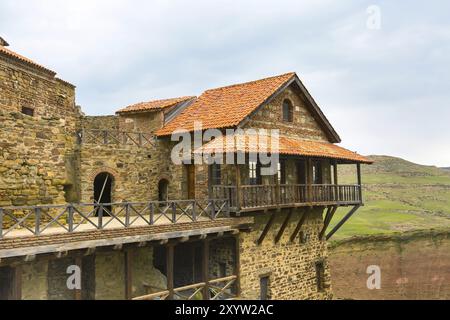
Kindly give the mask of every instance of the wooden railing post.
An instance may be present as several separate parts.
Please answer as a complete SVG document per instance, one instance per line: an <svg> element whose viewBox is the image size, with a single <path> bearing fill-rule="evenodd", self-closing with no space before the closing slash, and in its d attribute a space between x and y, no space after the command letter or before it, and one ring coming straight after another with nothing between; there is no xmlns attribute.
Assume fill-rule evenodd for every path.
<svg viewBox="0 0 450 320"><path fill-rule="evenodd" d="M171 202L171 205L170 203L172 210L172 223L176 223L177 219L176 218L176 204L175 202Z"/></svg>
<svg viewBox="0 0 450 320"><path fill-rule="evenodd" d="M127 229L130 225L130 204L127 202L125 205L125 226Z"/></svg>
<svg viewBox="0 0 450 320"><path fill-rule="evenodd" d="M0 208L0 239L4 238L3 237L3 221L4 213L2 208Z"/></svg>
<svg viewBox="0 0 450 320"><path fill-rule="evenodd" d="M203 245L202 266L202 280L205 284L204 288L203 289L203 300L210 300L209 283L209 257L210 243L209 239L205 239L204 241L203 239Z"/></svg>
<svg viewBox="0 0 450 320"><path fill-rule="evenodd" d="M99 206L98 217L98 224L97 228L100 230L103 229L103 205L101 205Z"/></svg>
<svg viewBox="0 0 450 320"><path fill-rule="evenodd" d="M35 235L38 236L40 235L40 231L41 213L41 209L37 207L34 211L35 211Z"/></svg>
<svg viewBox="0 0 450 320"><path fill-rule="evenodd" d="M174 296L174 245L173 243L169 243L166 247L166 264L167 288L169 292L167 299L169 300L173 300Z"/></svg>
<svg viewBox="0 0 450 320"><path fill-rule="evenodd" d="M192 218L194 222L197 222L197 217L196 208L197 204L196 200L192 200Z"/></svg>
<svg viewBox="0 0 450 320"><path fill-rule="evenodd" d="M68 209L67 207L68 213L68 223L69 233L71 233L73 232L74 224L74 208L72 204L69 204Z"/></svg>

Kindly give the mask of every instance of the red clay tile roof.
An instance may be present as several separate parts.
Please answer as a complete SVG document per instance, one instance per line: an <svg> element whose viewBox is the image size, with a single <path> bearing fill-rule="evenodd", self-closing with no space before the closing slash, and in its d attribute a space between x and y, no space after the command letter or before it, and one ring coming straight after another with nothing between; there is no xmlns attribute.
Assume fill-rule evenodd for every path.
<svg viewBox="0 0 450 320"><path fill-rule="evenodd" d="M185 96L187 97L174 98L170 99L156 100L147 102L143 102L132 105L117 111L118 114L123 113L134 113L158 110L171 107L176 105L180 103L195 99L195 96Z"/></svg>
<svg viewBox="0 0 450 320"><path fill-rule="evenodd" d="M198 121L202 123L203 129L220 128L232 127L236 126L269 98L280 88L295 76L295 73L288 73L282 75L240 84L233 85L205 91L200 97L173 120L155 133L159 136L171 135L176 129L183 129L189 131L194 131L194 121Z"/></svg>
<svg viewBox="0 0 450 320"><path fill-rule="evenodd" d="M23 56L11 50L10 50L3 46L0 46L0 55L2 55L18 60L27 64L31 66L42 70L52 74L53 76L57 73L35 62L30 59Z"/></svg>
<svg viewBox="0 0 450 320"><path fill-rule="evenodd" d="M279 136L278 145L272 143L270 135L260 135L243 133L237 133L230 137L225 136L219 137L197 149L193 153L200 154L233 153L239 152L248 153L265 153L267 152L277 154L328 158L370 164L374 163L370 159L349 150L328 142L324 142L305 140L294 139L283 136ZM274 135L272 138L276 138Z"/></svg>

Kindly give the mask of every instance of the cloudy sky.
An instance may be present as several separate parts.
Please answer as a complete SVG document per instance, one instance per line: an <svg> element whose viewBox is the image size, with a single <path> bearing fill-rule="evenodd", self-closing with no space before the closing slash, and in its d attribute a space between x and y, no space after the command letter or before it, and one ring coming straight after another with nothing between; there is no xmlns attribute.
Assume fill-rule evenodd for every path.
<svg viewBox="0 0 450 320"><path fill-rule="evenodd" d="M450 3L446 1L330 1L285 1L159 0L155 1L95 0L1 0L0 5L0 34L11 44L10 48L58 72L59 77L77 85L77 101L88 115L111 114L119 108L136 102L187 95L198 95L206 89L292 71L296 71L342 137L344 146L364 154L385 154L399 156L418 163L450 167Z"/></svg>

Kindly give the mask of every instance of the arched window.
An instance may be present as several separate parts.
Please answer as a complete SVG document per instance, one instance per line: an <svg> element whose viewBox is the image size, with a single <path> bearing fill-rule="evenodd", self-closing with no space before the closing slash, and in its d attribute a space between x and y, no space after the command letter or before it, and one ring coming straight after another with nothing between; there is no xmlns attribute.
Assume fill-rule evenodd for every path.
<svg viewBox="0 0 450 320"><path fill-rule="evenodd" d="M283 121L288 122L293 122L293 106L290 100L287 99L283 101L282 111L283 113Z"/></svg>
<svg viewBox="0 0 450 320"><path fill-rule="evenodd" d="M168 190L169 182L165 179L163 179L159 181L158 186L158 200L161 201L167 201L168 199Z"/></svg>

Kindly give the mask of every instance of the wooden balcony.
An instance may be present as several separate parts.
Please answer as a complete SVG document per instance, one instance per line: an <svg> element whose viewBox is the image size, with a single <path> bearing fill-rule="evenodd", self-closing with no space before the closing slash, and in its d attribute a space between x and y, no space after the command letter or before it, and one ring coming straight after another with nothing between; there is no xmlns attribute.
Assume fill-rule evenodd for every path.
<svg viewBox="0 0 450 320"><path fill-rule="evenodd" d="M335 205L342 206L362 204L361 189L361 185L335 185L329 184L313 185L291 184L283 185L254 185L230 186L216 185L211 187L212 196L216 198L228 199L230 204L230 210L234 212L239 212L252 211L264 209L297 207L306 206L316 206Z"/></svg>

